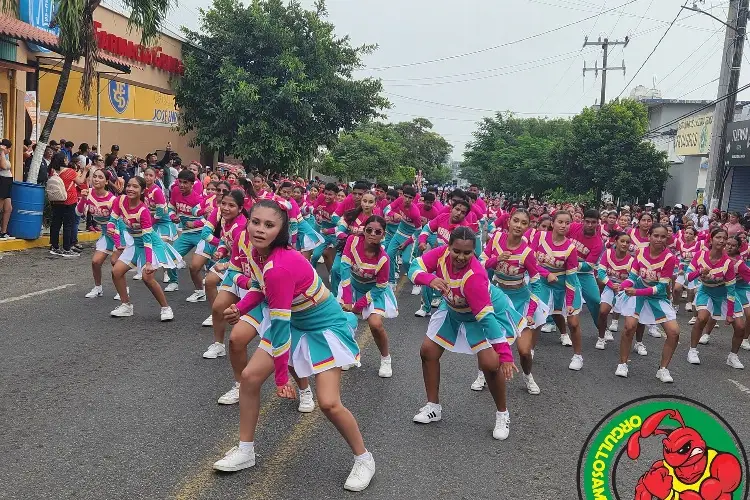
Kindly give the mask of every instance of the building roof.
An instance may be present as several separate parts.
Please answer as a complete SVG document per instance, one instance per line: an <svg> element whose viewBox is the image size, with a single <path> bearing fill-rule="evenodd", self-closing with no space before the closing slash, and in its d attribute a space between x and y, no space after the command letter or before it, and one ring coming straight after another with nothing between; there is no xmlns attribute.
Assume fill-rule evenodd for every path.
<svg viewBox="0 0 750 500"><path fill-rule="evenodd" d="M56 35L4 14L0 14L0 35L15 39L33 43L37 45L48 49L59 54L59 41ZM95 58L97 61L124 72L130 73L130 67L127 63L120 59L99 51Z"/></svg>
<svg viewBox="0 0 750 500"><path fill-rule="evenodd" d="M715 100L685 100L675 99L655 98L650 99L639 99L639 101L646 105L649 108L658 106L662 106L670 104L704 105L713 104ZM735 106L743 106L750 103L750 101L737 101Z"/></svg>

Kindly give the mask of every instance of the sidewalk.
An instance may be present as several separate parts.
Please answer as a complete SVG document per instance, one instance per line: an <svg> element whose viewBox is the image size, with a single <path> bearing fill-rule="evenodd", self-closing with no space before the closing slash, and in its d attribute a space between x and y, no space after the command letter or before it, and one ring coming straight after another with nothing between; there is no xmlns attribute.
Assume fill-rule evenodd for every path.
<svg viewBox="0 0 750 500"><path fill-rule="evenodd" d="M42 247L49 247L50 243L48 231L45 227L45 234L39 238L34 240L28 240L18 239L6 241L0 241L0 252L16 251ZM100 237L101 233L97 232L83 231L79 231L78 236L79 243L90 242L94 242Z"/></svg>

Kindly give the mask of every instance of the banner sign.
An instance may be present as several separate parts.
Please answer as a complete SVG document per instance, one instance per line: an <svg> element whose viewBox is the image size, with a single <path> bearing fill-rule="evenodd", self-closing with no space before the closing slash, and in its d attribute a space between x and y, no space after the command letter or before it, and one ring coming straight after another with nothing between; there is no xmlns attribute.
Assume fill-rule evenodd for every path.
<svg viewBox="0 0 750 500"><path fill-rule="evenodd" d="M676 140L676 153L681 156L708 155L709 153L712 131L713 113L702 115L694 116L683 119L678 124Z"/></svg>
<svg viewBox="0 0 750 500"><path fill-rule="evenodd" d="M184 70L182 63L179 59L162 53L162 47L147 47L107 32L100 29L102 25L98 22L94 22L94 26L96 35L98 48L124 58L132 60L175 74L182 74Z"/></svg>
<svg viewBox="0 0 750 500"><path fill-rule="evenodd" d="M750 119L744 121L732 122L727 125L726 147L725 156L725 166L732 167L737 167L750 166Z"/></svg>
<svg viewBox="0 0 750 500"><path fill-rule="evenodd" d="M35 27L53 34L59 37L59 27L50 28L50 23L54 14L55 0L20 0L19 7L19 16L21 20ZM49 53L49 50L27 41L27 45L32 52L38 52Z"/></svg>

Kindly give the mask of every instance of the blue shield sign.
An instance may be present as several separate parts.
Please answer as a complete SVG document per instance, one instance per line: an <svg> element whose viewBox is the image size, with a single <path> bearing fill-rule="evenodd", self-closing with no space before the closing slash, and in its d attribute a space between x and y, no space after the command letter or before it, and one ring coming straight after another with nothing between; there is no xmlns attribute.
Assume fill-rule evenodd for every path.
<svg viewBox="0 0 750 500"><path fill-rule="evenodd" d="M113 108L118 114L122 114L127 109L129 102L129 84L112 80L111 80L108 87L109 100Z"/></svg>
<svg viewBox="0 0 750 500"><path fill-rule="evenodd" d="M19 16L21 20L35 27L53 34L59 37L59 27L52 29L49 26L54 14L55 0L20 0L19 7ZM47 53L51 51L31 43L26 43L32 52L42 52Z"/></svg>

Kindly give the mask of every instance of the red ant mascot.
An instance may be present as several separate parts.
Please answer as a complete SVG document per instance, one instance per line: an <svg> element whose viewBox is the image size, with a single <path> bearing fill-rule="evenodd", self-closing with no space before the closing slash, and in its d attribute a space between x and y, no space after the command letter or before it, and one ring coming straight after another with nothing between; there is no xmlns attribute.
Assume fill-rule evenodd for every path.
<svg viewBox="0 0 750 500"><path fill-rule="evenodd" d="M635 500L651 500L655 497L661 500L731 500L733 492L739 487L742 477L740 462L731 454L708 448L702 436L694 429L686 426L680 413L675 410L665 410L654 413L645 419L639 432L634 434L628 439L627 454L633 461L641 455L640 439L656 435L665 435L663 442L663 459L654 463L649 471L640 478L635 489ZM657 428L667 416L678 422L681 427L672 430Z"/></svg>

